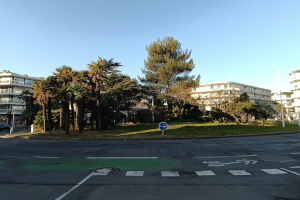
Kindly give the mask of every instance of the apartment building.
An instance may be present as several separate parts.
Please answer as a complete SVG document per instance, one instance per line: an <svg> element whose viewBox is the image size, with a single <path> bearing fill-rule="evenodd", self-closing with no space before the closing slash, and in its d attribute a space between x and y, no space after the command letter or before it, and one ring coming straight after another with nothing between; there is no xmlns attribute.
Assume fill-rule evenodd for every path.
<svg viewBox="0 0 300 200"><path fill-rule="evenodd" d="M300 69L298 69L293 71L288 75L292 76L290 78L290 82L292 85L292 89L293 95L292 93L291 97L293 100L293 102L291 106L295 108L295 112L299 112L300 111L299 107L300 109Z"/></svg>
<svg viewBox="0 0 300 200"><path fill-rule="evenodd" d="M0 123L8 123L8 117L7 115L9 112L14 113L16 123L19 124L22 122L18 121L18 116L23 112L25 108L25 104L19 97L22 92L27 90L31 90L33 82L40 78L31 77L27 75L22 75L11 72L9 70L5 70L1 72L0 73Z"/></svg>
<svg viewBox="0 0 300 200"><path fill-rule="evenodd" d="M241 94L246 92L248 94L250 101L254 102L256 101L263 102L267 102L272 103L271 94L271 90L266 89L252 86L234 82L223 82L219 81L221 82L206 84L200 84L199 87L192 91L192 97L199 98L199 103L205 105L206 110L211 110L212 107L216 107L220 108L224 102L231 102L235 97L239 97Z"/></svg>

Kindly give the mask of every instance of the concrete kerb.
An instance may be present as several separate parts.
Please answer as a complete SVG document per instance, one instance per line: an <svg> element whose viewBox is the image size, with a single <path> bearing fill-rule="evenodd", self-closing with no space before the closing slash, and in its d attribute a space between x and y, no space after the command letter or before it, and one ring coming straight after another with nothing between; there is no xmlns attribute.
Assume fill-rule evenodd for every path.
<svg viewBox="0 0 300 200"><path fill-rule="evenodd" d="M300 133L300 132L296 131L298 132L283 132L271 133L253 134L237 135L217 136L213 136L193 137L167 137L169 136L161 137L141 138L62 138L50 137L46 138L42 137L36 137L32 138L28 137L21 137L24 136L31 135L31 133L30 134L23 135L19 135L19 138L24 139L37 139L60 140L114 140L112 141L119 140L179 140L198 139L210 139L223 138L242 137L248 137L261 136L276 135L280 135L291 134ZM36 134L34 133L32 133L32 134Z"/></svg>

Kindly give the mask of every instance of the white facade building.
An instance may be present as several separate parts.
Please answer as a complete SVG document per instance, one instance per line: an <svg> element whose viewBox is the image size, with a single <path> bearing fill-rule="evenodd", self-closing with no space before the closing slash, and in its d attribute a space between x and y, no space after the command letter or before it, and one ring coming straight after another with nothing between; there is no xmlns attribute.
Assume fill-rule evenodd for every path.
<svg viewBox="0 0 300 200"><path fill-rule="evenodd" d="M295 108L295 112L299 112L300 102L300 69L292 71L289 75L291 76L290 81L290 82L292 85L292 89L293 93L291 97L293 100L293 102L291 106Z"/></svg>
<svg viewBox="0 0 300 200"><path fill-rule="evenodd" d="M227 102L231 102L235 97L239 97L241 94L246 92L249 97L250 101L255 102L255 101L266 102L272 102L271 95L271 90L266 89L247 85L239 83L233 82L219 82L215 83L205 84L200 84L198 88L195 89L197 90L192 91L192 97L196 98L200 98L199 103L203 103L206 107L206 110L211 110L212 107L221 107L222 103Z"/></svg>
<svg viewBox="0 0 300 200"><path fill-rule="evenodd" d="M0 72L0 123L7 123L8 118L7 115L10 112L14 113L16 118L19 115L24 111L25 107L25 103L23 103L19 96L23 91L30 90L32 89L32 85L35 80L39 79L40 78L31 77L27 75L22 75L10 72L9 70L5 70L2 72Z"/></svg>

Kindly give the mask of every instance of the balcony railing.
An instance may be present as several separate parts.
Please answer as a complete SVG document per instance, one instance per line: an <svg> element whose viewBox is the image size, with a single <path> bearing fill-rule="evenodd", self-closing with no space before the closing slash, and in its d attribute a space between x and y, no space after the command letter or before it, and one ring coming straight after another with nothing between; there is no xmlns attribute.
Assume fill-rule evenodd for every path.
<svg viewBox="0 0 300 200"><path fill-rule="evenodd" d="M0 89L0 94L3 93L11 93L20 94L24 91L15 91L12 89Z"/></svg>
<svg viewBox="0 0 300 200"><path fill-rule="evenodd" d="M2 114L6 114L12 112L10 113L18 114L22 114L22 112L26 109L0 109L0 113Z"/></svg>
<svg viewBox="0 0 300 200"><path fill-rule="evenodd" d="M19 103L24 104L22 100L10 99L0 99L0 103Z"/></svg>
<svg viewBox="0 0 300 200"><path fill-rule="evenodd" d="M11 84L9 83L24 85L32 86L32 83L26 83L25 81L21 81L13 80L12 81L8 80L2 80L1 79L0 84L2 83Z"/></svg>
<svg viewBox="0 0 300 200"><path fill-rule="evenodd" d="M0 83L10 83L10 80L0 80Z"/></svg>
<svg viewBox="0 0 300 200"><path fill-rule="evenodd" d="M13 80L12 83L25 85L32 86L32 83L26 83L25 81L21 81Z"/></svg>

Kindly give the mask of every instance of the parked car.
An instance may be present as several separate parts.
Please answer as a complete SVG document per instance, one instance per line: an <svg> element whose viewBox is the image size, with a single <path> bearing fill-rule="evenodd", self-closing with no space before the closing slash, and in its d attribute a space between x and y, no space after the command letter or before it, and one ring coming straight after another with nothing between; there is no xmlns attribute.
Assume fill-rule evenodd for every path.
<svg viewBox="0 0 300 200"><path fill-rule="evenodd" d="M5 130L10 130L10 126L7 124L0 124L0 131Z"/></svg>

